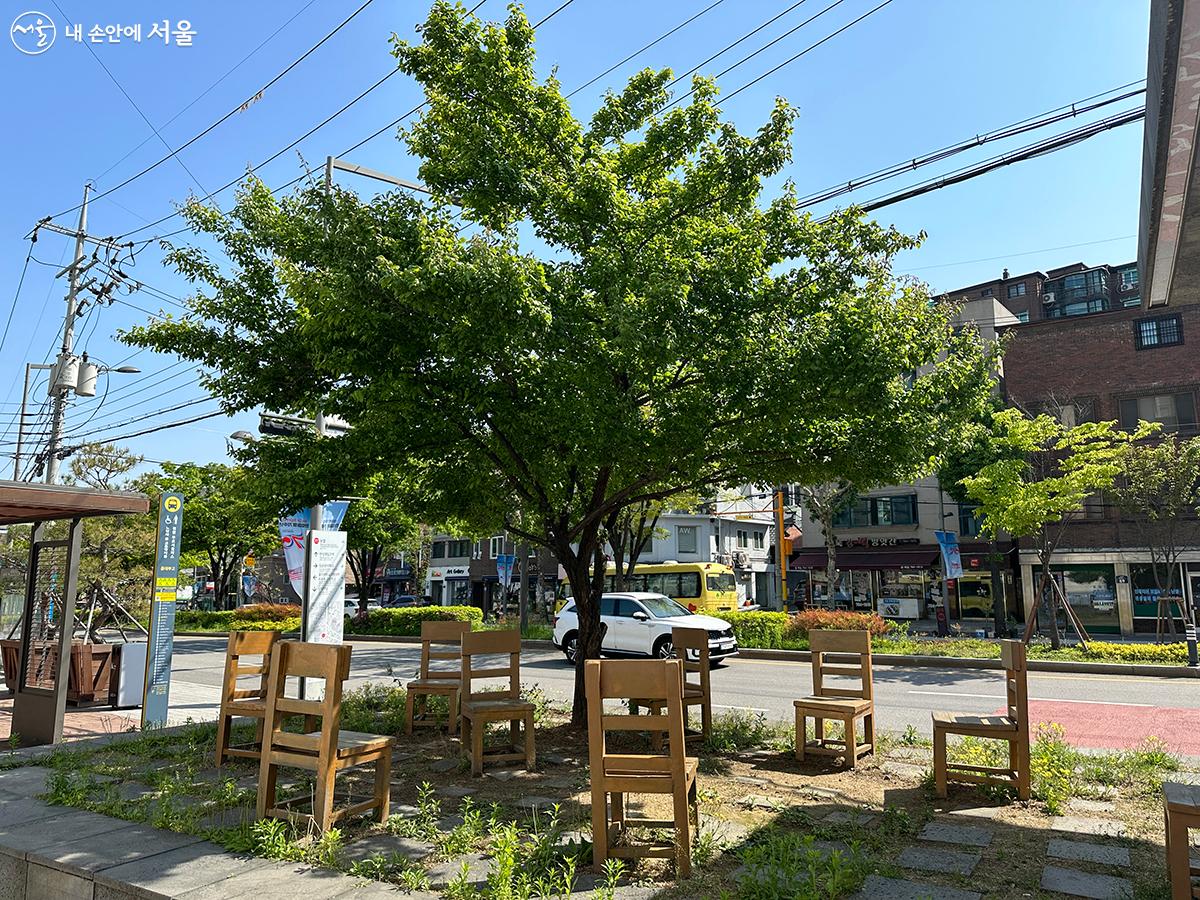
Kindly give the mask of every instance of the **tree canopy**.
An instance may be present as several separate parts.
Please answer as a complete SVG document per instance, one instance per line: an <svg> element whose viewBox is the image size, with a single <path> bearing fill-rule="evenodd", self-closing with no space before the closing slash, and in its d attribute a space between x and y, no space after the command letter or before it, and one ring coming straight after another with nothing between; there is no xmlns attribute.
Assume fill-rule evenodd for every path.
<svg viewBox="0 0 1200 900"><path fill-rule="evenodd" d="M193 230L216 240L224 258L193 245L175 248L170 261L199 287L188 316L133 328L129 341L201 362L213 372L204 383L228 408L337 413L354 427L340 438L300 434L247 449L262 466L291 467L294 506L337 494L377 472L403 473L428 520L460 519L481 532L499 528L553 551L567 572L580 614L580 663L599 649L598 591L603 570L604 521L626 507L688 491L746 483L817 483L841 476L862 484L885 483L923 470L985 400L992 363L973 334L952 332L949 309L931 303L923 285L892 276L891 257L920 243L849 210L819 220L799 211L791 183L765 197L765 184L790 161L795 110L780 100L756 134L744 136L720 116L713 81L696 77L687 104L668 109L670 70L639 72L585 121L575 117L556 79L535 75L532 27L515 5L504 23L487 23L441 1L430 11L418 44L393 43L398 66L423 86L428 106L403 137L418 159L429 200L393 193L365 202L347 190L310 183L281 199L250 177L230 214L195 203L183 210ZM586 707L578 678L576 719Z"/></svg>

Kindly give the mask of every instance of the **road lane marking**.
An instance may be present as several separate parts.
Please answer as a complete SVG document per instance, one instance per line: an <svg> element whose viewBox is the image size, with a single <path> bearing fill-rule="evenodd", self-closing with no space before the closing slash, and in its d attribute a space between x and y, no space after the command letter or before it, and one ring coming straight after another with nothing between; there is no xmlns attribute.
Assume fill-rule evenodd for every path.
<svg viewBox="0 0 1200 900"><path fill-rule="evenodd" d="M1061 703L1083 704L1092 705L1114 705L1145 708L1159 708L1155 705L1117 701L1087 700L1052 698L1028 697L1030 701ZM1006 701L1007 697L1003 695L995 695L972 693L941 691L908 690L910 694L937 696L950 696L976 698L1000 701Z"/></svg>
<svg viewBox="0 0 1200 900"><path fill-rule="evenodd" d="M760 708L741 706L734 706L718 704L710 704L715 708L735 710L742 710L765 713L771 712L770 710L765 708Z"/></svg>

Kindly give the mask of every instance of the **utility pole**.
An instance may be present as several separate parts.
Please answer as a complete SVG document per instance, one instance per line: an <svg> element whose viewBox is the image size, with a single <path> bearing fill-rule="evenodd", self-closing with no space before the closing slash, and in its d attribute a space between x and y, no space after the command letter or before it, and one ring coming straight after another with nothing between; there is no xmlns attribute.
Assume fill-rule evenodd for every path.
<svg viewBox="0 0 1200 900"><path fill-rule="evenodd" d="M779 577L779 586L782 611L787 612L787 563L784 550L785 545L784 530L784 491L782 486L775 489L774 500L774 505L776 536L776 561Z"/></svg>
<svg viewBox="0 0 1200 900"><path fill-rule="evenodd" d="M58 453L63 436L68 387L58 383L67 367L71 363L80 269L83 261L86 236L88 196L92 186L85 183L77 231L74 259L69 271L69 288L66 300L66 313L64 323L62 343L56 366L52 375L50 389L53 396L45 482L53 485L57 480L59 465Z"/></svg>
<svg viewBox="0 0 1200 900"><path fill-rule="evenodd" d="M20 465L23 448L25 427L27 420L27 408L31 374L33 370L52 370L54 366L47 364L26 363L26 367L20 414L17 433L14 460L13 481L20 481Z"/></svg>

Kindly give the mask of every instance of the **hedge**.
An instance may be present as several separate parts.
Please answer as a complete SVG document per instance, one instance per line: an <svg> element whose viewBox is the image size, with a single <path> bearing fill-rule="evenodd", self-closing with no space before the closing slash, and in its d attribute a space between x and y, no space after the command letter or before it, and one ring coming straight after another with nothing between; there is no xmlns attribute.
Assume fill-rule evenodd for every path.
<svg viewBox="0 0 1200 900"><path fill-rule="evenodd" d="M365 620L357 617L346 619L346 634L373 635L420 636L422 621L470 621L474 623L473 627L480 625L483 619L482 609L471 606L427 606L399 608L374 609L369 612Z"/></svg>
<svg viewBox="0 0 1200 900"><path fill-rule="evenodd" d="M177 631L257 631L278 630L288 632L300 630L301 623L300 612L298 606L283 604L278 605L260 604L255 606L226 611L182 610L176 613L175 627ZM268 606L277 613L273 615L258 608Z"/></svg>
<svg viewBox="0 0 1200 900"><path fill-rule="evenodd" d="M806 639L811 630L867 630L875 637L886 635L898 630L896 625L884 619L876 613L864 613L848 611L811 609L799 612L789 618L783 636L792 640Z"/></svg>
<svg viewBox="0 0 1200 900"><path fill-rule="evenodd" d="M732 625L739 647L745 647L767 649L779 648L782 644L784 631L790 617L784 612L755 611L753 612L735 612L721 613L719 617Z"/></svg>

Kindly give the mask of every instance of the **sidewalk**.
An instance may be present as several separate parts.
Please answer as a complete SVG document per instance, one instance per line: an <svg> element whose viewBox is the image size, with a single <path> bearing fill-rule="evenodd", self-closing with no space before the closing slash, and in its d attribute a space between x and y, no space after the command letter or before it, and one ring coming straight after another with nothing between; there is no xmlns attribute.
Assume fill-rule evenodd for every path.
<svg viewBox="0 0 1200 900"><path fill-rule="evenodd" d="M209 841L87 812L46 804L35 797L44 790L48 769L39 766L0 771L0 894L6 900L42 900L47 897L68 900L131 900L241 898L304 900L308 898L377 898L398 896L395 887L366 881L327 870L231 854Z"/></svg>

